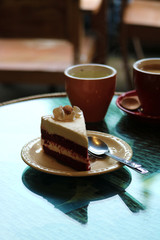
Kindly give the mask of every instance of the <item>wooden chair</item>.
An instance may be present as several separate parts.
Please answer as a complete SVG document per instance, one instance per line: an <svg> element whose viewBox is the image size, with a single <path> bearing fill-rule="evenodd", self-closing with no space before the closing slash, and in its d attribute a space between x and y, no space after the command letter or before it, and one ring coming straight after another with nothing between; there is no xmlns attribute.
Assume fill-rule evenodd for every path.
<svg viewBox="0 0 160 240"><path fill-rule="evenodd" d="M96 43L95 38L85 35L83 26L82 11L80 11L80 0L40 0L42 1L34 0L1 0L0 3L0 82L7 83L34 83L38 84L42 83L52 85L64 85L64 75L63 73L66 67L74 64L81 63L92 62L96 49Z"/></svg>
<svg viewBox="0 0 160 240"><path fill-rule="evenodd" d="M94 62L105 64L108 56L108 29L107 12L109 1L107 0L81 0L81 8L84 13L86 13L87 12L90 18L91 26L91 31L96 38L96 53L94 57Z"/></svg>
<svg viewBox="0 0 160 240"><path fill-rule="evenodd" d="M128 52L128 46L129 40L132 40L136 55L138 59L142 58L145 56L144 55L141 42L144 43L144 42L148 42L152 44L160 42L160 1L153 0L133 0L129 2L127 1L129 0L122 0L121 24L120 37L120 43L122 52L122 56L124 64L126 75L127 83L129 88L133 88L133 84L131 80L130 69L129 65Z"/></svg>

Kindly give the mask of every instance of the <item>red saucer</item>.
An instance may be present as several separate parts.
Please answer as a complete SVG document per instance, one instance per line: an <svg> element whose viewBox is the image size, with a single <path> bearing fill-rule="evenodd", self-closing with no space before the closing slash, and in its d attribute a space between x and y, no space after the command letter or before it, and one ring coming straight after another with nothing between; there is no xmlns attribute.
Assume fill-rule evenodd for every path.
<svg viewBox="0 0 160 240"><path fill-rule="evenodd" d="M141 111L141 108L134 110L129 110L125 108L125 107L121 105L122 100L127 97L134 97L136 96L137 98L137 94L135 90L131 91L125 93L121 95L117 98L116 103L117 107L119 108L130 116L134 117L134 118L147 121L157 123L159 122L160 124L160 116L153 116L145 114Z"/></svg>

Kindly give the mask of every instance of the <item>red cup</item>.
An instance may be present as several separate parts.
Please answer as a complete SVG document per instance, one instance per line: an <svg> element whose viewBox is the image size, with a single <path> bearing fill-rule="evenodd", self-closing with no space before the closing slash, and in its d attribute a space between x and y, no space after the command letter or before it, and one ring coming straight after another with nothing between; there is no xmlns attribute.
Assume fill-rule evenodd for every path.
<svg viewBox="0 0 160 240"><path fill-rule="evenodd" d="M95 122L102 121L106 114L111 101L114 94L116 82L116 75L117 73L115 69L109 66L100 64L82 64L78 65L74 65L66 69L64 73L66 77L65 82L66 90L67 94L72 106L77 106L83 111L86 122Z"/></svg>
<svg viewBox="0 0 160 240"><path fill-rule="evenodd" d="M133 64L133 79L135 84L135 88L140 101L141 102L142 110L145 114L153 116L160 116L160 58L150 58L146 59L142 59L138 61Z"/></svg>

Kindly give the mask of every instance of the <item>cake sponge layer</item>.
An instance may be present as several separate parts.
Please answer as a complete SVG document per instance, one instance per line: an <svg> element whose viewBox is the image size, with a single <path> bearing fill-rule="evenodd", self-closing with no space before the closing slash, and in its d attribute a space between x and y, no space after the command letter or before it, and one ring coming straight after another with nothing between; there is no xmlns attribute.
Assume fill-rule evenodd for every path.
<svg viewBox="0 0 160 240"><path fill-rule="evenodd" d="M65 164L63 165L71 166L69 167L76 169L74 170L82 171L86 171L90 170L90 166L88 161L88 163L84 163L82 162L76 161L73 159L65 155L61 154L60 154L57 152L53 151L48 148L44 146L43 145L44 152L50 155L56 159L56 160L61 161L59 162Z"/></svg>
<svg viewBox="0 0 160 240"><path fill-rule="evenodd" d="M56 146L58 145L64 147L64 148L72 151L73 152L75 152L80 155L84 157L85 159L88 154L88 150L84 147L80 145L65 138L55 134L48 134L46 130L41 129L41 139L46 141L44 142L43 140L42 145L46 143L45 142L49 141L49 143L54 145Z"/></svg>

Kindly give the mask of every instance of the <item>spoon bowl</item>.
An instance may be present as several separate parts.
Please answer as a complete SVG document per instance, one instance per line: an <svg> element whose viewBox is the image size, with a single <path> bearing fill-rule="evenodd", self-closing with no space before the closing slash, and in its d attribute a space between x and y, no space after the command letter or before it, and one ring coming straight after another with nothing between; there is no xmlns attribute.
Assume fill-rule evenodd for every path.
<svg viewBox="0 0 160 240"><path fill-rule="evenodd" d="M110 152L108 145L99 138L95 136L89 136L88 139L88 151L89 155L90 155L97 158L102 158L106 157L106 155L114 159L131 168L142 174L144 174L148 173L148 170L144 169L141 165L134 162L133 161L129 161L125 159L123 159L115 155L112 155Z"/></svg>
<svg viewBox="0 0 160 240"><path fill-rule="evenodd" d="M104 156L106 152L109 152L109 149L107 144L105 143L100 139L94 136L92 137L88 137L89 147L88 146L88 151L100 157Z"/></svg>
<svg viewBox="0 0 160 240"><path fill-rule="evenodd" d="M139 109L141 106L141 104L139 100L138 96L129 96L131 97L126 97L121 100L120 104L125 108L129 110L133 110L132 111Z"/></svg>

